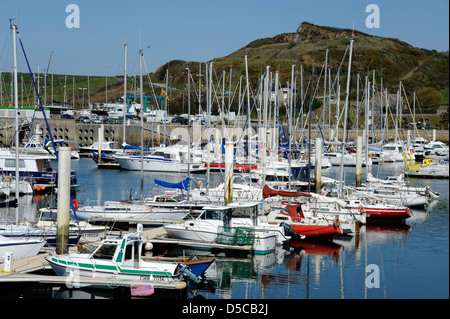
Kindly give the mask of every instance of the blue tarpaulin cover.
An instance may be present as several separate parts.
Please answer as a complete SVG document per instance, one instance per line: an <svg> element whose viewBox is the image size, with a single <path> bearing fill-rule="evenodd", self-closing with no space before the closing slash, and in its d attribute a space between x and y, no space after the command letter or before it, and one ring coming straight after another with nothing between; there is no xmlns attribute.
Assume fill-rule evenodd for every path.
<svg viewBox="0 0 450 319"><path fill-rule="evenodd" d="M156 180L154 180L157 185L160 185L169 188L175 188L187 190L189 186L190 180L190 178L189 177L184 180L178 183L170 183L165 181L154 179Z"/></svg>

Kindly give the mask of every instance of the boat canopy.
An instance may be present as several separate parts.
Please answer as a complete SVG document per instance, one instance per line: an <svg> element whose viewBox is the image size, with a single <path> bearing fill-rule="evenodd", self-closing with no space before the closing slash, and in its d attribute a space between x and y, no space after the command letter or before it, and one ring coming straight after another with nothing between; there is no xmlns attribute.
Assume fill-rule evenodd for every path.
<svg viewBox="0 0 450 319"><path fill-rule="evenodd" d="M156 179L154 180L155 182L155 184L160 185L167 188L174 188L186 190L188 189L190 183L190 179L189 177L184 180L178 183L172 183Z"/></svg>

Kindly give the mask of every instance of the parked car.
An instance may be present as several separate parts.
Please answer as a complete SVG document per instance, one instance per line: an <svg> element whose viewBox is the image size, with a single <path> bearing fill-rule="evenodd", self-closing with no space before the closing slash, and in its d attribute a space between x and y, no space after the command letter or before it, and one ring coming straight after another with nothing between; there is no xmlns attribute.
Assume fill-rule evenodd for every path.
<svg viewBox="0 0 450 319"><path fill-rule="evenodd" d="M185 118L180 116L176 116L172 118L171 123L174 124L181 124L185 125L188 124L188 119Z"/></svg>
<svg viewBox="0 0 450 319"><path fill-rule="evenodd" d="M74 119L74 117L70 114L62 114L61 117L61 119Z"/></svg>
<svg viewBox="0 0 450 319"><path fill-rule="evenodd" d="M92 122L96 124L102 124L103 122L103 121L102 117L99 116L95 116L92 118Z"/></svg>
<svg viewBox="0 0 450 319"><path fill-rule="evenodd" d="M91 123L91 121L90 117L84 116L80 118L80 121L83 123Z"/></svg>

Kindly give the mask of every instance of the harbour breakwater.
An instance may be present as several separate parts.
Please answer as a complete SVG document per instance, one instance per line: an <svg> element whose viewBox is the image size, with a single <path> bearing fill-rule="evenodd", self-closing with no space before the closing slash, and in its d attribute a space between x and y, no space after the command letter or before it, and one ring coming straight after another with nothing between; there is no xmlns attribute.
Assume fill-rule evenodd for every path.
<svg viewBox="0 0 450 319"><path fill-rule="evenodd" d="M203 141L208 141L211 136L218 144L223 138L229 138L235 141L242 139L246 139L248 130L243 129L244 125L240 126L229 125L222 129L220 124L208 129L203 125L197 124L193 124L189 130L187 125L171 124L158 124L144 123L144 142L146 146L157 145L167 142L175 142L181 140L188 141L189 131L192 139L197 139L201 137ZM74 120L60 119L51 119L48 121L53 139L62 139L66 141L70 147L77 149L80 147L87 146L98 140L99 129L103 126L103 135L104 141L116 141L118 148L124 141L123 135L124 129L123 124L105 124L81 123ZM139 123L132 123L125 126L125 142L132 145L140 145L140 137L141 131ZM30 125L26 125L21 128L20 140L22 144L26 141L28 133L33 134L35 125L38 124L42 131L44 138L50 138L50 134L45 129L46 126L44 121L36 118L30 131ZM0 142L5 146L9 146L14 137L14 126L9 125L0 129ZM448 144L449 142L449 130L435 130L436 139ZM330 135L328 129L324 129L320 133L316 127L311 129L311 139L321 136L328 140ZM431 140L433 135L432 130L418 130L415 136ZM252 122L251 131L252 136L263 132L258 122ZM303 136L308 136L308 130L296 130L296 140L298 141ZM352 139L363 134L362 129L357 133L353 130L347 134ZM370 130L369 137L375 135L378 142L381 138L381 132ZM400 133L406 141L407 129L401 129ZM393 138L395 135L395 130L391 129L388 134L388 138ZM342 129L340 129L339 135L339 139L342 139Z"/></svg>

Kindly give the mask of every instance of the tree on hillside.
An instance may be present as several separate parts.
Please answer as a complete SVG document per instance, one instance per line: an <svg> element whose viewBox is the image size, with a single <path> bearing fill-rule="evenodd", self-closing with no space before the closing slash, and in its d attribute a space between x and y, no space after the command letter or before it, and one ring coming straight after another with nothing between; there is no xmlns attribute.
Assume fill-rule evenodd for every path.
<svg viewBox="0 0 450 319"><path fill-rule="evenodd" d="M443 98L442 94L436 89L432 87L426 87L422 89L418 91L417 91L416 95L419 102L421 106L435 106L439 105Z"/></svg>

